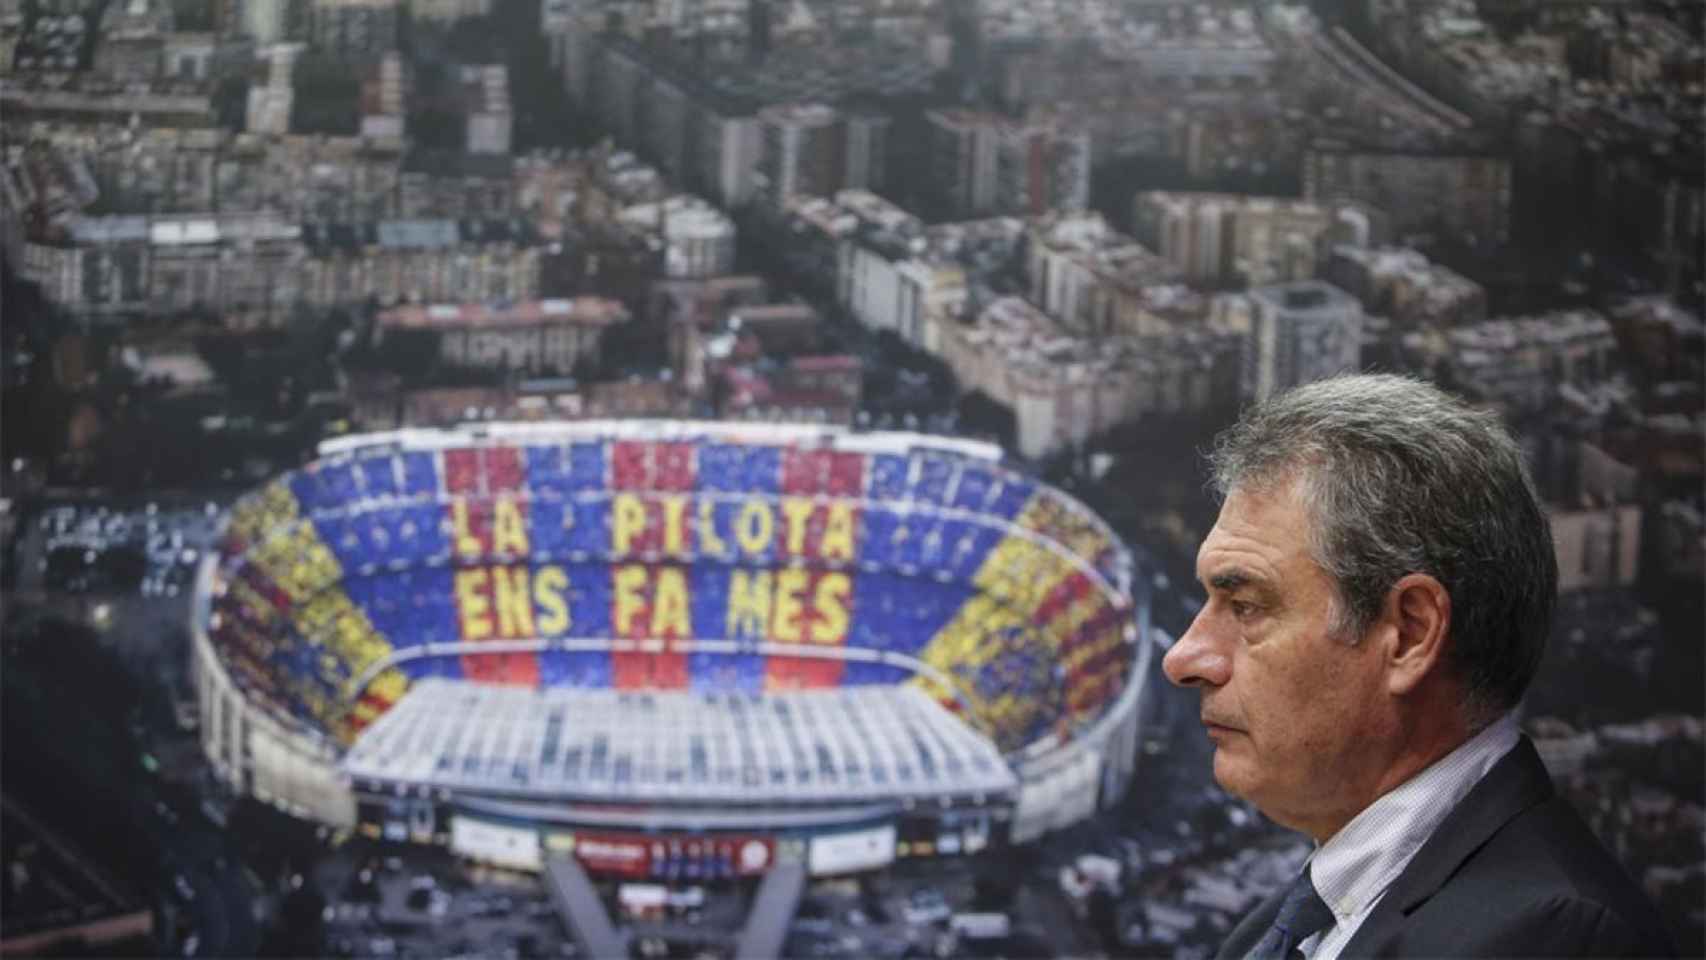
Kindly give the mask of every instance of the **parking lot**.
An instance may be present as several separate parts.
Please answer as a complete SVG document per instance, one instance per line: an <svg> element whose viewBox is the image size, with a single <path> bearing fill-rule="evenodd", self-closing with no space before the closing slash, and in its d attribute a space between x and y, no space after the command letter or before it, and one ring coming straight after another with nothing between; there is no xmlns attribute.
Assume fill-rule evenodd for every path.
<svg viewBox="0 0 1706 960"><path fill-rule="evenodd" d="M19 532L19 589L52 590L73 594L133 592L144 598L176 598L189 589L199 558L217 533L221 504L211 500L171 504L148 500L129 508L104 505L58 504L41 509Z"/></svg>

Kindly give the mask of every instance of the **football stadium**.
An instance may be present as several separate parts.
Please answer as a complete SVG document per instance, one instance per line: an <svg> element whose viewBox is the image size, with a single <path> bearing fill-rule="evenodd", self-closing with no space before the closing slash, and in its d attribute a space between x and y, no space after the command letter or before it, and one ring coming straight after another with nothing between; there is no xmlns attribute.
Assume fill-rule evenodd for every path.
<svg viewBox="0 0 1706 960"><path fill-rule="evenodd" d="M561 852L595 874L666 879L754 875L783 860L820 875L875 869L900 858L963 854L1026 841L1081 820L1124 794L1134 770L1147 608L1130 553L1093 513L1068 495L1006 466L996 446L941 437L768 424L590 421L410 430L329 440L314 461L237 500L199 574L193 606L194 660L205 751L230 787L300 817L375 838L438 844L473 860L533 871Z"/></svg>

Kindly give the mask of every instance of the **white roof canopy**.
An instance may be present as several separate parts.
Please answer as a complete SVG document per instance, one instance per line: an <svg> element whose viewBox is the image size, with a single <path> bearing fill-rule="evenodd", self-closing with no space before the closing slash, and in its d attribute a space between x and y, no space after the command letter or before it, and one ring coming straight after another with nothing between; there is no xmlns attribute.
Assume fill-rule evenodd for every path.
<svg viewBox="0 0 1706 960"><path fill-rule="evenodd" d="M1014 790L1018 781L994 745L918 688L902 684L752 694L509 687L432 678L421 680L354 743L343 763L344 774L359 782L416 786L485 796L618 802L756 805L818 803L849 804L929 797L982 797Z"/></svg>

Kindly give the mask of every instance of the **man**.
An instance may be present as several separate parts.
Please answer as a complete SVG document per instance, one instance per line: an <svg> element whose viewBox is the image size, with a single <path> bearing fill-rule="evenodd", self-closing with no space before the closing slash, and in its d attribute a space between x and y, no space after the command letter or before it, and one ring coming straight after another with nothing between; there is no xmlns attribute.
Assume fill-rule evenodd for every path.
<svg viewBox="0 0 1706 960"><path fill-rule="evenodd" d="M1550 533L1517 446L1492 414L1475 411L1426 384L1394 376L1347 376L1306 385L1251 411L1221 437L1211 459L1223 509L1198 554L1198 575L1209 597L1189 630L1166 655L1163 669L1175 684L1198 687L1217 781L1277 822L1310 835L1318 844L1302 876L1243 920L1222 948L1222 957L1479 956L1623 956L1671 954L1658 915L1554 788L1513 713L1538 666L1549 629L1557 575Z"/></svg>

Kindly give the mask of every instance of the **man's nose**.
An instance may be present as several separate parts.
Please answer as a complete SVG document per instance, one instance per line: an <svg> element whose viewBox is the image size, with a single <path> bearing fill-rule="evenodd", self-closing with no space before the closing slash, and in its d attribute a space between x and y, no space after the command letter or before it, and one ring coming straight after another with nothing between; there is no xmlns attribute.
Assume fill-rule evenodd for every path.
<svg viewBox="0 0 1706 960"><path fill-rule="evenodd" d="M1179 686L1223 686L1230 677L1230 660L1216 634L1206 605L1198 614L1185 634L1176 641L1163 659L1163 670L1170 681Z"/></svg>

